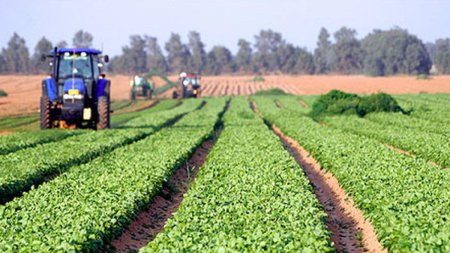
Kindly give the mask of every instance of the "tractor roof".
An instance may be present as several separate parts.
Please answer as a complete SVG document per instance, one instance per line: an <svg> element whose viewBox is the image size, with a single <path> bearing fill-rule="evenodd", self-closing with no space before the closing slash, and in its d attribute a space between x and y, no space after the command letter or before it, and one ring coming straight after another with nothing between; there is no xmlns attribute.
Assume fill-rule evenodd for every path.
<svg viewBox="0 0 450 253"><path fill-rule="evenodd" d="M102 52L99 50L88 48L58 48L57 51L57 53L64 53L68 52L69 53L76 53L76 54L84 52L88 54L97 55L101 54Z"/></svg>

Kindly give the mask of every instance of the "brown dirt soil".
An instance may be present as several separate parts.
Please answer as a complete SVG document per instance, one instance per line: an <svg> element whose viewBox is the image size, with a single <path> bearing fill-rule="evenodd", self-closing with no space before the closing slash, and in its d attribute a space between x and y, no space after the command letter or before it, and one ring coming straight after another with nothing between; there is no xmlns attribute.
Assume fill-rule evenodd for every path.
<svg viewBox="0 0 450 253"><path fill-rule="evenodd" d="M205 88L202 93L202 96L242 95L248 95L262 89L266 89L278 87L285 91L299 95L320 94L325 93L332 89L339 89L344 91L362 94L372 93L381 91L393 94L429 92L430 93L450 93L450 76L436 76L429 80L418 80L413 76L382 77L350 76L276 76L264 76L266 81L258 83L249 81L254 76L206 76L202 77L202 82ZM39 107L40 87L41 82L44 76L40 75L0 75L0 89L4 90L8 93L8 97L0 97L0 117L5 116L36 113ZM106 76L112 81L111 92L111 96L112 100L121 100L129 98L130 85L129 87L130 76L116 75ZM158 77L153 77L156 87L162 86L165 82ZM162 97L171 97L173 89L162 94ZM177 80L177 76L170 76L170 80Z"/></svg>
<svg viewBox="0 0 450 253"><path fill-rule="evenodd" d="M276 103L277 108L282 109L283 107L283 105L277 100L275 100L275 105Z"/></svg>
<svg viewBox="0 0 450 253"><path fill-rule="evenodd" d="M304 108L308 108L309 107L308 104L304 101L300 99L300 100L297 101L300 103L300 106L301 104Z"/></svg>
<svg viewBox="0 0 450 253"><path fill-rule="evenodd" d="M336 89L359 94L366 94L375 93L380 91L392 94L417 93L423 92L432 93L450 93L450 76L435 76L430 80L419 80L414 76L377 77L357 76L335 76L331 75L317 76L294 76L282 75L278 76L273 75L269 76L264 76L265 82L256 83L250 81L254 76L208 76L202 77L202 84L210 87L204 91L204 96L235 95L248 95L262 89L266 89L278 87L287 92L299 95L314 95L326 93L332 89ZM225 89L219 86L230 86L226 94L219 92ZM240 86L240 93L235 87ZM216 86L213 90L212 85Z"/></svg>
<svg viewBox="0 0 450 253"><path fill-rule="evenodd" d="M195 151L187 163L176 170L169 180L158 195L154 197L148 209L138 214L136 218L121 235L110 244L115 250L115 252L136 252L141 248L148 244L161 231L162 231L167 220L171 217L178 207L183 199L183 195L188 189L190 184L194 181L200 167L203 165L210 150L214 144L214 140L206 140Z"/></svg>
<svg viewBox="0 0 450 253"><path fill-rule="evenodd" d="M24 115L28 114L37 113L39 109L39 103L41 92L41 83L45 76L41 75L0 75L0 88L8 93L8 97L0 97L0 116ZM129 83L131 77L119 75L106 76L112 81L111 90L111 100L122 100L129 99L130 91L130 87ZM158 87L166 83L158 77L154 77L155 86ZM171 80L176 80L176 77L171 77Z"/></svg>
<svg viewBox="0 0 450 253"><path fill-rule="evenodd" d="M315 193L318 199L322 204L328 216L327 225L332 234L332 239L338 252L387 252L378 241L374 227L369 220L365 219L362 211L355 207L352 199L339 184L337 180L332 174L321 169L320 165L299 143L283 134L279 128L272 126L273 130L304 170L310 181L314 187Z"/></svg>
<svg viewBox="0 0 450 253"><path fill-rule="evenodd" d="M0 135L5 135L12 134L15 132L9 131L0 131Z"/></svg>

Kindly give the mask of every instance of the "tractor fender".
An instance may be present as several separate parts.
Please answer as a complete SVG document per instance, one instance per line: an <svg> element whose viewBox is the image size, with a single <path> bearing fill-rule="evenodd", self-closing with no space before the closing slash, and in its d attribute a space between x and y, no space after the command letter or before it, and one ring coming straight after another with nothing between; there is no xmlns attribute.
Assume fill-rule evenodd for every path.
<svg viewBox="0 0 450 253"><path fill-rule="evenodd" d="M99 98L103 96L105 96L109 97L110 91L110 87L111 83L110 80L106 79L100 79L97 82L96 97L95 97L97 102Z"/></svg>
<svg viewBox="0 0 450 253"><path fill-rule="evenodd" d="M49 97L49 102L52 102L57 99L57 89L55 80L51 77L48 78L43 80L42 83L42 96L45 97Z"/></svg>

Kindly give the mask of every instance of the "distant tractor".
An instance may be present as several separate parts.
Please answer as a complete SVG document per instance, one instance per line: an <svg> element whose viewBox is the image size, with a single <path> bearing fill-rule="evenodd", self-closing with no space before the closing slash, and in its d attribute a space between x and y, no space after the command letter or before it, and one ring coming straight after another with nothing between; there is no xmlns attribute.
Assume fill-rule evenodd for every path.
<svg viewBox="0 0 450 253"><path fill-rule="evenodd" d="M110 127L110 88L111 82L107 80L102 72L103 63L107 63L109 59L107 55L103 56L101 51L87 48L55 48L50 54L42 56L42 60L51 59L49 63L50 69L50 73L48 77L42 81L42 94L40 100L40 129L59 128L80 128L105 129Z"/></svg>
<svg viewBox="0 0 450 253"><path fill-rule="evenodd" d="M187 74L183 71L180 75L179 83L179 93L176 91L174 91L173 96L173 98L177 98L179 96L182 98L188 98L192 97L196 98L200 96L201 92L200 82L201 76L197 74Z"/></svg>
<svg viewBox="0 0 450 253"><path fill-rule="evenodd" d="M144 77L136 75L130 82L131 89L130 96L131 100L135 100L139 97L142 97L146 99L151 99L154 91L154 86L153 82L149 82L147 78L144 75Z"/></svg>

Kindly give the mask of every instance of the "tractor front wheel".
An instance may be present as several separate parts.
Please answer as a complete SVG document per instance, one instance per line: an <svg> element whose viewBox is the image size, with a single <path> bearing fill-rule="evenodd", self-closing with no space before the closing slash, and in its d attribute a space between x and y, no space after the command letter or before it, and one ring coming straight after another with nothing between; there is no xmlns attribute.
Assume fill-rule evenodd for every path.
<svg viewBox="0 0 450 253"><path fill-rule="evenodd" d="M110 128L110 111L109 98L105 96L101 96L98 100L97 108L98 116L97 120L96 129L99 130Z"/></svg>
<svg viewBox="0 0 450 253"><path fill-rule="evenodd" d="M43 129L49 129L52 127L51 114L50 110L51 108L50 102L48 96L44 96L40 98L40 128Z"/></svg>

